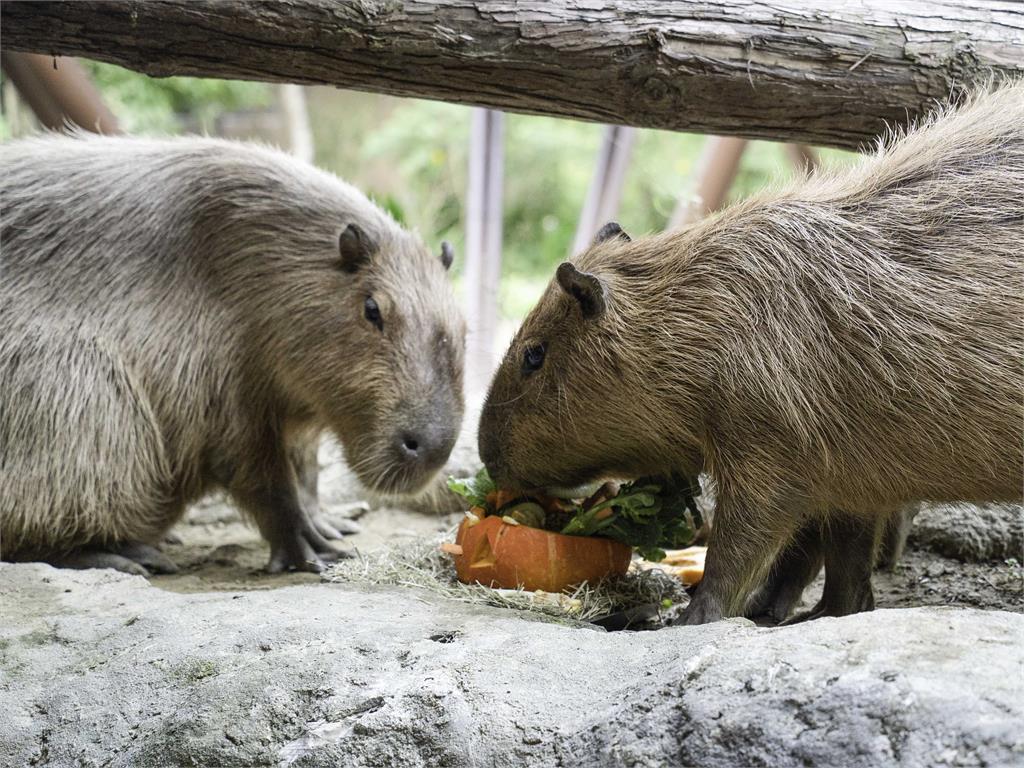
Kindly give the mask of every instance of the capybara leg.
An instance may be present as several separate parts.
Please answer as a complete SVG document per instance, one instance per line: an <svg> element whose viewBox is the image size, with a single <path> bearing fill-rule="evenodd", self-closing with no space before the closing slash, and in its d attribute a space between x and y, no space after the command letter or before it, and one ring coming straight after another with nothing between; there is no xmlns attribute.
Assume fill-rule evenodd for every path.
<svg viewBox="0 0 1024 768"><path fill-rule="evenodd" d="M741 615L747 602L751 586L763 580L782 543L792 540L798 524L793 514L787 513L761 501L736 499L721 492L717 501L708 550L704 576L691 601L679 619L679 623L693 625L713 622L725 617Z"/></svg>
<svg viewBox="0 0 1024 768"><path fill-rule="evenodd" d="M917 505L911 505L900 510L885 521L883 535L876 564L878 568L890 571L894 570L902 555L915 517L919 509Z"/></svg>
<svg viewBox="0 0 1024 768"><path fill-rule="evenodd" d="M315 527L307 511L300 501L298 490L294 483L283 480L276 487L251 490L235 490L235 494L242 505L252 513L262 534L271 545L271 555L267 568L270 573L278 573L289 570L321 572L326 563L352 554L336 550Z"/></svg>
<svg viewBox="0 0 1024 768"><path fill-rule="evenodd" d="M798 531L795 537L776 560L765 583L754 592L746 607L746 617L753 619L765 619L776 624L785 621L794 607L798 604L806 587L819 573L824 562L822 534L820 521L814 520L806 523Z"/></svg>
<svg viewBox="0 0 1024 768"><path fill-rule="evenodd" d="M322 537L329 540L340 540L347 534L358 532L359 526L337 525L327 520L320 507L318 489L319 464L318 459L319 435L314 435L293 446L289 453L291 462L298 482L299 498L317 532Z"/></svg>
<svg viewBox="0 0 1024 768"><path fill-rule="evenodd" d="M825 553L825 583L821 599L810 611L797 615L786 623L791 624L826 616L844 616L874 609L874 598L871 580L878 540L884 521L866 520L834 511L823 530Z"/></svg>

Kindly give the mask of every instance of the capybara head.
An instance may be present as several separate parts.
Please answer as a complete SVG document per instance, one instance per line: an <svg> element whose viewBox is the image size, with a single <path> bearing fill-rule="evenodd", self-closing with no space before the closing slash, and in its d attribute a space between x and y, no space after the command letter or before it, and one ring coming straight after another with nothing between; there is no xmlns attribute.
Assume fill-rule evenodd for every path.
<svg viewBox="0 0 1024 768"><path fill-rule="evenodd" d="M271 199L260 200L261 218L252 209L245 213L251 261L244 265L244 278L231 289L250 293L242 299L249 322L257 329L252 342L261 365L269 367L280 398L297 404L296 419L327 427L340 439L349 465L365 485L384 493L415 493L424 487L447 460L459 430L464 409L463 386L465 323L454 297L448 273L454 254L446 242L433 252L354 189L330 175L303 165L300 188L292 176L271 180L262 186L272 191Z"/></svg>
<svg viewBox="0 0 1024 768"><path fill-rule="evenodd" d="M452 248L447 242L441 243L439 253L430 253L416 237L397 229L378 239L352 222L339 233L340 277L348 282L343 293L348 325L347 332L335 340L339 380L319 382L326 396L333 383L334 396L323 400L337 409L331 420L342 442L351 467L370 488L385 492L403 493L419 491L445 463L455 443L464 411L463 386L465 322L458 308L446 272L452 262Z"/></svg>
<svg viewBox="0 0 1024 768"><path fill-rule="evenodd" d="M692 388L682 392L672 374L691 361L673 350L681 339L674 327L670 339L667 320L686 310L685 299L660 275L658 237L636 244L613 222L600 230L592 246L572 263L563 263L535 308L529 314L511 344L493 380L480 420L478 439L481 458L498 484L512 489L578 485L606 477L626 478L690 468L696 473L701 463L699 397L706 365L698 365L699 351L693 350Z"/></svg>

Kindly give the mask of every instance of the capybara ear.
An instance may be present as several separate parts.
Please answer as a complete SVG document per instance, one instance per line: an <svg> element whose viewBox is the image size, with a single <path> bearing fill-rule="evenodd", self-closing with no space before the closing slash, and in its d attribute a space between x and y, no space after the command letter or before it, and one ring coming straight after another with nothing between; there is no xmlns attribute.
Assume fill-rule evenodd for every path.
<svg viewBox="0 0 1024 768"><path fill-rule="evenodd" d="M441 263L446 270L450 268L454 257L454 251L452 245L447 241L442 241L441 246Z"/></svg>
<svg viewBox="0 0 1024 768"><path fill-rule="evenodd" d="M342 231L339 237L339 251L342 269L346 272L353 273L357 271L369 261L375 250L375 246L365 231L355 224L348 224Z"/></svg>
<svg viewBox="0 0 1024 768"><path fill-rule="evenodd" d="M568 262L563 262L558 268L556 274L558 283L568 294L578 301L583 318L592 319L602 316L606 308L604 287L599 279L594 275L578 271L574 265Z"/></svg>
<svg viewBox="0 0 1024 768"><path fill-rule="evenodd" d="M595 236L593 243L595 245L609 240L615 238L621 239L627 242L631 242L631 238L620 226L617 222L609 222L602 227Z"/></svg>

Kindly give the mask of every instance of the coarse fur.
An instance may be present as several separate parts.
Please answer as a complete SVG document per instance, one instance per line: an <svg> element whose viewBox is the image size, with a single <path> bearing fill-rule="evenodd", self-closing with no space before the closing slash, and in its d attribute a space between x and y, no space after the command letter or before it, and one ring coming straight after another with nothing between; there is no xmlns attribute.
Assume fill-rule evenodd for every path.
<svg viewBox="0 0 1024 768"><path fill-rule="evenodd" d="M519 330L493 382L479 427L480 453L499 484L530 487L573 485L600 478L706 471L717 486L717 501L705 579L685 617L693 624L742 613L751 588L764 580L774 559L810 525L825 534L826 598L858 578L860 595L818 608L833 613L870 608L870 564L887 517L916 502L1020 500L1024 478L1024 85L1017 81L978 95L960 108L946 108L904 135L893 135L856 166L800 179L785 188L754 197L684 229L634 241L611 233L575 259L568 289L554 280ZM544 364L531 372L523 360L526 349L545 348Z"/></svg>
<svg viewBox="0 0 1024 768"><path fill-rule="evenodd" d="M131 139L52 134L0 146L0 554L8 558L56 558L77 550L154 542L180 518L187 504L216 488L226 489L272 544L272 569L317 566L318 556L330 553L297 496L302 457L323 428L339 436L350 465L366 485L383 492L412 492L429 482L451 450L461 421L464 325L446 274L451 252L439 256L349 185L283 153L256 145L201 138ZM415 462L402 454L402 436L415 435L425 444ZM371 322L366 300L372 296L380 315Z"/></svg>

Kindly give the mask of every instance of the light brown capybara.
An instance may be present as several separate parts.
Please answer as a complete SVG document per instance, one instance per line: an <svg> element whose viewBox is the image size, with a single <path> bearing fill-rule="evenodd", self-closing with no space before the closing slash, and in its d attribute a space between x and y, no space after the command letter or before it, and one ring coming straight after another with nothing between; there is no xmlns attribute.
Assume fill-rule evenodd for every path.
<svg viewBox="0 0 1024 768"><path fill-rule="evenodd" d="M778 602L786 612L823 559L826 571L825 595L809 617L871 609L871 567L882 531L894 514L921 501L985 501L1021 499L1024 461L1024 85L1012 82L938 114L903 135L893 136L855 167L822 173L743 202L688 228L632 241L615 225L605 226L593 246L559 271L515 338L492 384L479 427L480 454L499 485L517 487L567 486L606 477L707 472L717 496L705 577L682 619L694 625L744 613L752 590L765 582L774 562L797 583L778 578L756 601L761 609Z"/></svg>
<svg viewBox="0 0 1024 768"><path fill-rule="evenodd" d="M315 501L300 492L299 479L314 473L312 443L323 428L338 436L354 472L374 490L399 493L422 489L447 459L461 423L464 324L449 284L450 246L435 254L349 184L282 153L253 145L198 138L155 140L53 135L0 145L0 552L5 559L39 559L72 566L109 566L137 572L174 568L152 545L180 518L188 502L221 488L253 519L271 546L270 570L317 569L339 553L325 540L336 533L316 517Z"/></svg>

